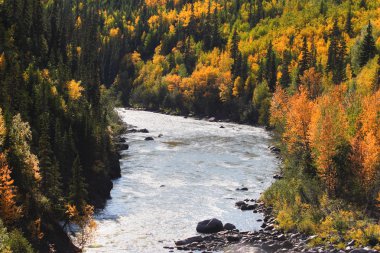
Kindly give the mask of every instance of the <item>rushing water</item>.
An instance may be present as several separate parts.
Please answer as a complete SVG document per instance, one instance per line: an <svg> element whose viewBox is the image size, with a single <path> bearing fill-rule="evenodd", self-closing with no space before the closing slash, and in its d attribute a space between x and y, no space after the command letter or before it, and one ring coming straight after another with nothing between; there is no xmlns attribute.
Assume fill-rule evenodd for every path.
<svg viewBox="0 0 380 253"><path fill-rule="evenodd" d="M118 112L123 121L137 128L147 128L150 133L132 133L126 135L130 148L121 153L122 177L114 182L114 188L111 193L112 199L108 201L106 208L97 215L98 228L93 244L88 247L86 252L131 252L136 253L169 252L162 246L174 246L174 241L196 235L195 227L198 221L210 218L218 218L224 223L229 222L235 224L239 230L257 230L261 224L256 221L262 214L254 214L250 211L242 212L234 207L234 202L248 198L257 198L263 190L271 184L273 175L278 167L277 161L267 148L271 139L268 133L262 128L229 123L211 122L148 112L119 109ZM236 191L236 188L244 186L250 188L247 192ZM155 141L144 141L147 136L153 136Z"/></svg>

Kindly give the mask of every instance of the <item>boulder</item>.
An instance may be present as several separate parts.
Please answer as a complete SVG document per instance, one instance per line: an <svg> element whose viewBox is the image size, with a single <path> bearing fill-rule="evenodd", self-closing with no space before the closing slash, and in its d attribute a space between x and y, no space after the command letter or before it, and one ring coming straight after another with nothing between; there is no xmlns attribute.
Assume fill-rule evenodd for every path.
<svg viewBox="0 0 380 253"><path fill-rule="evenodd" d="M244 187L240 188L236 188L237 191L248 191L248 188L247 187Z"/></svg>
<svg viewBox="0 0 380 253"><path fill-rule="evenodd" d="M236 226L230 223L226 223L223 228L225 229L223 230L232 230L236 229Z"/></svg>
<svg viewBox="0 0 380 253"><path fill-rule="evenodd" d="M155 139L152 137L147 137L146 136L145 141L153 141Z"/></svg>
<svg viewBox="0 0 380 253"><path fill-rule="evenodd" d="M214 218L212 219L202 221L197 224L196 231L200 233L215 233L219 232L223 230L223 223L219 220Z"/></svg>
<svg viewBox="0 0 380 253"><path fill-rule="evenodd" d="M116 145L118 150L128 150L129 149L129 145L125 143L119 143L117 144Z"/></svg>
<svg viewBox="0 0 380 253"><path fill-rule="evenodd" d="M235 206L240 207L248 204L245 203L247 202L241 201L239 201L235 203Z"/></svg>
<svg viewBox="0 0 380 253"><path fill-rule="evenodd" d="M273 176L273 178L278 180L283 179L283 176L276 174Z"/></svg>
<svg viewBox="0 0 380 253"><path fill-rule="evenodd" d="M225 128L222 124L220 127L221 129Z"/></svg>

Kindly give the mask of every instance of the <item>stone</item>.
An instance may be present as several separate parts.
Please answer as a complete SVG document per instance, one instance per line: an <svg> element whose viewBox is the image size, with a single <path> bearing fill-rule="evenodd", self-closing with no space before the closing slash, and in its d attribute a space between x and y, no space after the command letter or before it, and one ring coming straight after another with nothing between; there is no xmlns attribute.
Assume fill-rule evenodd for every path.
<svg viewBox="0 0 380 253"><path fill-rule="evenodd" d="M214 218L212 219L206 220L199 222L196 228L196 231L200 233L215 233L219 232L223 230L223 223L219 220Z"/></svg>
<svg viewBox="0 0 380 253"><path fill-rule="evenodd" d="M145 141L153 141L155 139L152 137L147 137L146 136Z"/></svg>
<svg viewBox="0 0 380 253"><path fill-rule="evenodd" d="M236 229L236 226L230 223L226 223L226 225L225 223L223 227L224 229L225 230L232 230Z"/></svg>

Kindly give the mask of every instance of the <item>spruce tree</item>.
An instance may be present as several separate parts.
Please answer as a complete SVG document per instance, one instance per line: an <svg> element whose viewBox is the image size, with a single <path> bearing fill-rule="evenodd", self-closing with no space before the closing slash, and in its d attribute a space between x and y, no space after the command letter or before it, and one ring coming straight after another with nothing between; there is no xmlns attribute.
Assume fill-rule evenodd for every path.
<svg viewBox="0 0 380 253"><path fill-rule="evenodd" d="M327 72L332 72L332 79L335 84L339 84L343 81L345 77L346 59L346 50L347 50L345 41L341 34L341 32L338 26L337 19L335 19L332 31L330 35L330 44L328 50Z"/></svg>
<svg viewBox="0 0 380 253"><path fill-rule="evenodd" d="M80 162L79 156L77 155L72 166L72 172L71 179L69 187L69 199L71 203L75 205L78 209L80 209L85 205L87 197L88 192L87 191L87 186L85 182L85 180L82 174L82 166Z"/></svg>
<svg viewBox="0 0 380 253"><path fill-rule="evenodd" d="M299 75L302 76L306 70L310 68L310 54L308 49L308 45L306 36L303 37L303 42L301 52L301 59L299 65Z"/></svg>
<svg viewBox="0 0 380 253"><path fill-rule="evenodd" d="M271 92L274 92L277 80L277 73L276 56L274 51L273 48L272 42L270 42L268 47L265 62L265 68L264 73L266 81L267 80L269 88Z"/></svg>
<svg viewBox="0 0 380 253"><path fill-rule="evenodd" d="M38 155L40 164L40 171L42 178L41 186L42 190L46 195L50 199L55 206L58 202L62 193L61 190L61 178L58 164L55 158L54 153L51 146L51 141L49 133L50 128L49 125L49 115L45 112L40 118L40 127L41 131L39 141Z"/></svg>
<svg viewBox="0 0 380 253"><path fill-rule="evenodd" d="M238 61L239 53L240 53L239 50L238 46L239 42L238 34L236 29L235 27L231 41L231 45L230 54L233 61L232 68L232 72L233 74L237 73L239 65Z"/></svg>
<svg viewBox="0 0 380 253"><path fill-rule="evenodd" d="M349 3L349 7L348 12L346 18L345 27L345 31L351 38L353 35L352 18L352 9L351 11L352 0L350 0Z"/></svg>
<svg viewBox="0 0 380 253"><path fill-rule="evenodd" d="M321 15L325 16L327 13L327 5L325 1L326 0L321 0L320 7L319 11Z"/></svg>
<svg viewBox="0 0 380 253"><path fill-rule="evenodd" d="M360 46L359 55L359 65L362 67L367 64L368 61L373 58L376 54L376 50L375 41L372 34L372 26L370 21L369 23L366 32L366 34Z"/></svg>
<svg viewBox="0 0 380 253"><path fill-rule="evenodd" d="M287 50L286 49L283 55L283 58L281 72L281 77L279 81L281 85L283 88L287 88L291 82L291 79L289 71L289 66L291 62L291 55L289 51Z"/></svg>

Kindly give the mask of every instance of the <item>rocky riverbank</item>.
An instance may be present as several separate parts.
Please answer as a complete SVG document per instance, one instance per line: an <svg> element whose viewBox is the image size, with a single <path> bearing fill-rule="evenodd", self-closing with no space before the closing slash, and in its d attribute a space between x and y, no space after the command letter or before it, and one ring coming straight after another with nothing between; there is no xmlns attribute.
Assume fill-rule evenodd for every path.
<svg viewBox="0 0 380 253"><path fill-rule="evenodd" d="M264 206L262 202L253 199L236 202L235 206L243 211L251 211L255 213L260 212L265 217L257 222L262 222L260 231L240 231L236 229L229 229L224 226L221 231L216 233L199 235L175 242L175 246L164 246L171 252L175 252L173 250L211 252L219 251L230 252L269 252L273 253L286 252L304 252L317 253L321 252L332 253L343 253L347 252L352 253L379 252L368 247L360 248L354 248L354 241L348 243L344 249L336 249L333 245L329 245L314 247L310 247L309 244L317 236L310 236L296 232L290 232L286 233L276 228L276 221L272 214L272 208ZM210 222L213 224L217 224L217 222Z"/></svg>

